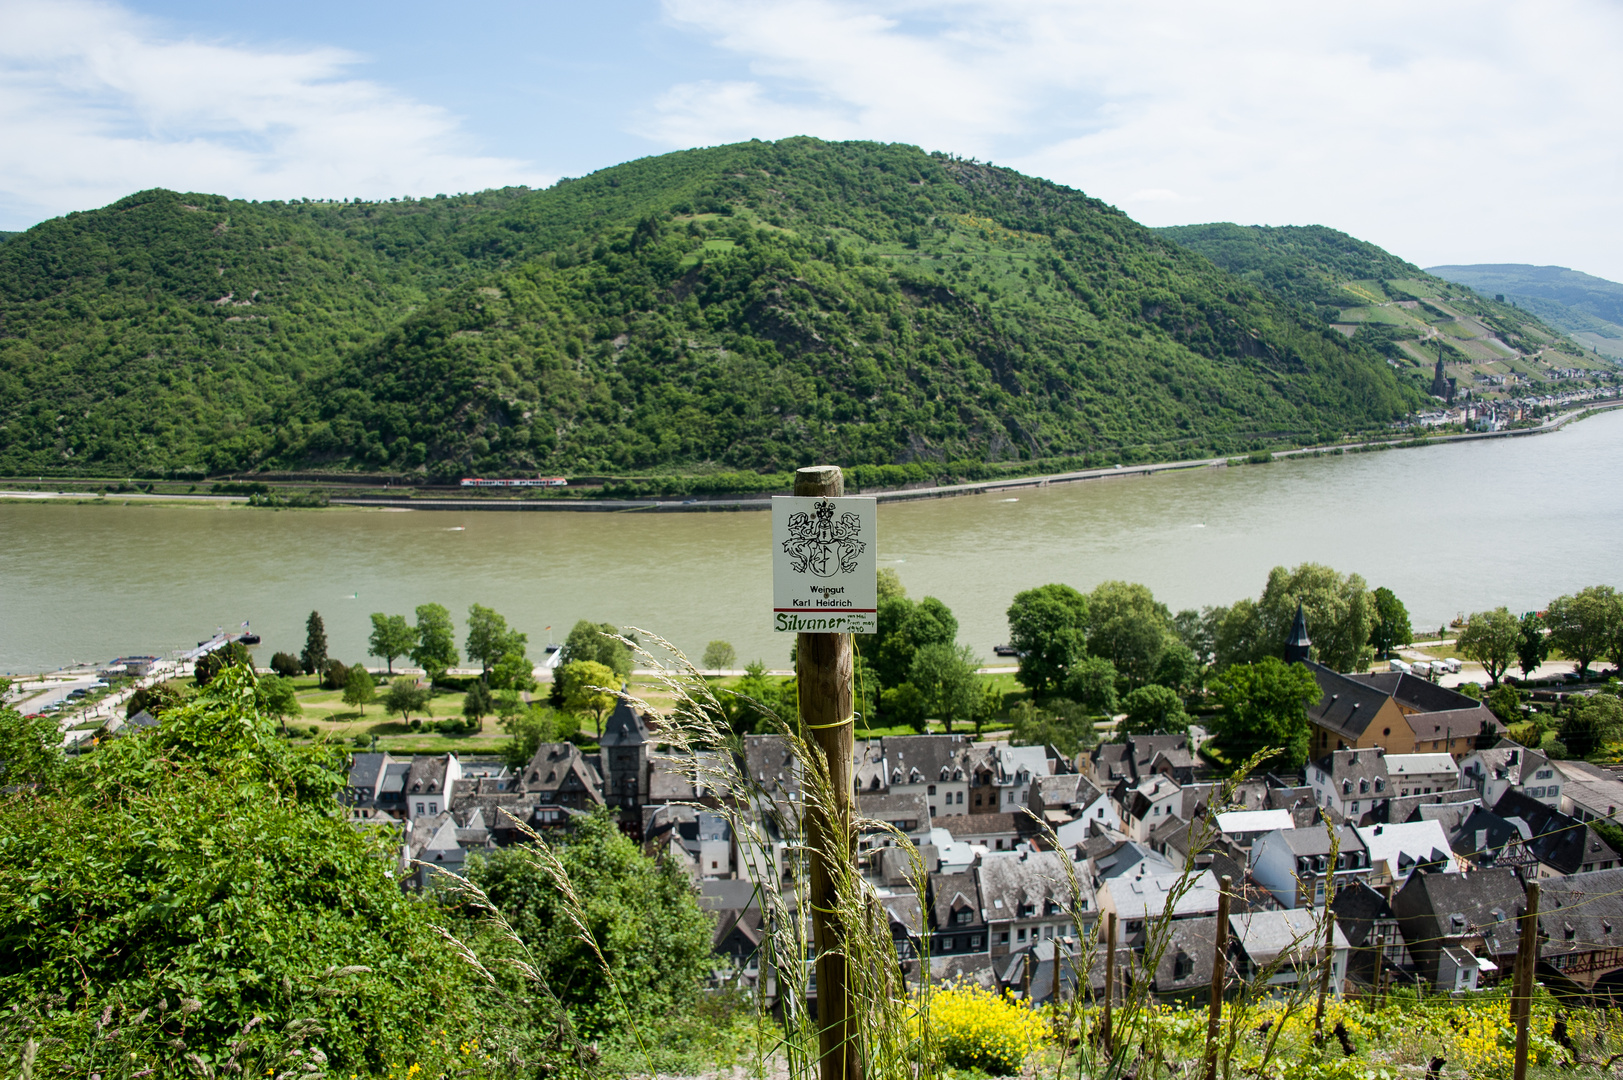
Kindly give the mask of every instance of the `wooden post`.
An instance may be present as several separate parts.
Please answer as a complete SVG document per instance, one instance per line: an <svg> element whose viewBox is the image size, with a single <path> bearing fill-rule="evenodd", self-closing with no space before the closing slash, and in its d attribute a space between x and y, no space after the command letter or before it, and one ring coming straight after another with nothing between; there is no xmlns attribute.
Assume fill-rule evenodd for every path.
<svg viewBox="0 0 1623 1080"><path fill-rule="evenodd" d="M845 857L844 874L854 874L855 851L853 773L853 644L849 634L799 633L796 650L800 720L825 758L834 801L830 814L807 813L807 837L811 853L810 884L820 1046L820 1080L861 1080L863 1070L858 1050L836 886L836 875L824 860ZM797 470L793 492L794 496L842 497L843 476L838 466L816 466Z"/></svg>
<svg viewBox="0 0 1623 1080"><path fill-rule="evenodd" d="M1529 1046L1529 1030L1538 951L1538 919L1540 886L1536 880L1527 884L1527 902L1522 921L1518 968L1519 984L1514 1011L1517 1031L1514 1064L1514 1080L1526 1080Z"/></svg>
<svg viewBox="0 0 1623 1080"><path fill-rule="evenodd" d="M1225 874L1220 880L1220 891L1210 990L1208 1025L1205 1052L1205 1080L1216 1080L1218 1041L1220 1031L1222 1007L1226 978L1228 925L1229 921L1231 877Z"/></svg>
<svg viewBox="0 0 1623 1080"><path fill-rule="evenodd" d="M1374 995L1377 1007L1384 1001L1384 969L1383 965L1384 947L1384 934L1377 934L1376 938Z"/></svg>
<svg viewBox="0 0 1623 1080"><path fill-rule="evenodd" d="M1325 955L1320 974L1318 997L1314 1021L1315 1038L1318 1042L1323 1040L1323 1018L1334 959L1334 935L1336 920L1334 913L1328 907L1327 898L1326 916Z"/></svg>
<svg viewBox="0 0 1623 1080"><path fill-rule="evenodd" d="M1113 1056L1113 1005L1115 993L1116 944L1117 932L1117 914L1113 911L1107 915L1106 925L1108 937L1105 982L1105 1000L1102 1027L1102 1040L1107 1056Z"/></svg>

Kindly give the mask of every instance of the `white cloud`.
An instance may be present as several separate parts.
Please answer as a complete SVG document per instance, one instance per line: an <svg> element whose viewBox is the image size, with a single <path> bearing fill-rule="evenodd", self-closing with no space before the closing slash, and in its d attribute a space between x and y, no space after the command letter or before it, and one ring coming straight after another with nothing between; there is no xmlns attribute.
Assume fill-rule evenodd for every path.
<svg viewBox="0 0 1623 1080"><path fill-rule="evenodd" d="M332 48L279 49L163 36L153 25L115 5L78 0L0 0L0 141L0 217L16 228L62 212L104 204L134 191L157 186L254 198L387 196L476 190L505 183L550 183L524 162L478 155L450 113L349 73L363 58Z"/></svg>
<svg viewBox="0 0 1623 1080"><path fill-rule="evenodd" d="M820 0L763 5L747 0L664 0L666 18L746 60L751 81L683 84L666 93L640 121L643 133L674 146L796 134L905 141L996 160L1082 188L1153 224L1211 220L1334 225L1421 263L1491 261L1558 262L1623 280L1623 117L1615 106L1623 97L1623 10L1605 0L1373 2L1354 8L1265 0L1224 3L1015 0L894 0L865 4Z"/></svg>

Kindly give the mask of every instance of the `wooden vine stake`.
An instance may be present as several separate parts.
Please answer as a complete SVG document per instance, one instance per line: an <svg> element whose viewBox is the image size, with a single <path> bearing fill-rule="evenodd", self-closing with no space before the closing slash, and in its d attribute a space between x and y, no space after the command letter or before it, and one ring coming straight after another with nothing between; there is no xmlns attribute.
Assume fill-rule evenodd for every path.
<svg viewBox="0 0 1623 1080"><path fill-rule="evenodd" d="M1526 907L1521 921L1519 946L1511 1015L1516 1028L1516 1039L1514 1065L1514 1080L1526 1080L1529 1051L1529 1031L1534 984L1538 953L1538 918L1540 895L1540 884L1536 880L1526 883Z"/></svg>
<svg viewBox="0 0 1623 1080"><path fill-rule="evenodd" d="M846 952L841 927L836 880L855 874L855 851L853 776L854 738L853 709L853 646L850 634L800 632L796 641L799 717L826 759L833 804L827 814L812 809L807 815L807 831L811 855L810 882L820 1053L820 1080L861 1080L863 1070L859 1055ZM843 476L838 466L816 466L797 470L793 495L832 498L843 496ZM844 856L847 865L836 869L828 861Z"/></svg>
<svg viewBox="0 0 1623 1080"><path fill-rule="evenodd" d="M1205 1049L1205 1080L1215 1080L1217 1072L1219 1039L1223 1001L1226 982L1229 920L1232 878L1225 874L1221 879L1210 991L1209 1015Z"/></svg>

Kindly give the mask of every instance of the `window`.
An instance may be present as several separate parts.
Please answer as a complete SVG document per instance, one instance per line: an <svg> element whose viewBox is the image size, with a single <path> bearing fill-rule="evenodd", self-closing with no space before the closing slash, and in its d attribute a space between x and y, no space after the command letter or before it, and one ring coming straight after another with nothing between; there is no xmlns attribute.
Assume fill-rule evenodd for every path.
<svg viewBox="0 0 1623 1080"><path fill-rule="evenodd" d="M718 862L715 860L711 860L711 866L712 870L718 869Z"/></svg>
<svg viewBox="0 0 1623 1080"><path fill-rule="evenodd" d="M1096 813L1096 817L1101 818L1105 817L1105 810L1103 807L1099 807Z"/></svg>
<svg viewBox="0 0 1623 1080"><path fill-rule="evenodd" d="M977 950L981 947L982 939L980 935L974 935L970 937L970 943L969 947L973 950Z"/></svg>
<svg viewBox="0 0 1623 1080"><path fill-rule="evenodd" d="M963 805L965 800L964 792L960 791L956 793L956 804Z"/></svg>
<svg viewBox="0 0 1623 1080"><path fill-rule="evenodd" d="M935 796L937 792L935 784L929 784L927 790L927 796Z"/></svg>
<svg viewBox="0 0 1623 1080"><path fill-rule="evenodd" d="M955 924L964 925L971 923L973 920L973 913L972 909L966 907L955 910L953 914L952 920Z"/></svg>
<svg viewBox="0 0 1623 1080"><path fill-rule="evenodd" d="M941 945L942 951L952 951L956 945L956 940L952 937L946 937L942 939Z"/></svg>
<svg viewBox="0 0 1623 1080"><path fill-rule="evenodd" d="M1006 946L1009 942L1010 936L1008 931L999 931L997 937L997 942Z"/></svg>
<svg viewBox="0 0 1623 1080"><path fill-rule="evenodd" d="M1350 811L1355 813L1359 811L1359 800L1355 800L1350 803Z"/></svg>
<svg viewBox="0 0 1623 1080"><path fill-rule="evenodd" d="M1017 930L1017 942L1023 942L1026 940L1027 933L1026 929L1022 927Z"/></svg>
<svg viewBox="0 0 1623 1080"><path fill-rule="evenodd" d="M416 811L419 815L425 813L425 806L422 802L416 803Z"/></svg>

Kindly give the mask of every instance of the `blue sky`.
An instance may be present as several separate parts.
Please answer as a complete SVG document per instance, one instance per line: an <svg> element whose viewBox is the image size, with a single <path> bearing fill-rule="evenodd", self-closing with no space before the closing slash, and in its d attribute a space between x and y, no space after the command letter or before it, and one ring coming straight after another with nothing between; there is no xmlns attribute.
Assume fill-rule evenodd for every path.
<svg viewBox="0 0 1623 1080"><path fill-rule="evenodd" d="M612 0L594 3L279 2L0 0L0 229L15 229L154 185L258 198L429 195L523 182L537 186L647 154L741 139L797 134L907 142L995 161L1080 188L1153 225L1209 221L1334 225L1418 262L1554 262L1623 281L1623 65L1623 7L1609 0L1369 1L1354 8L1276 0L1212 3L1100 0L787 0Z"/></svg>

